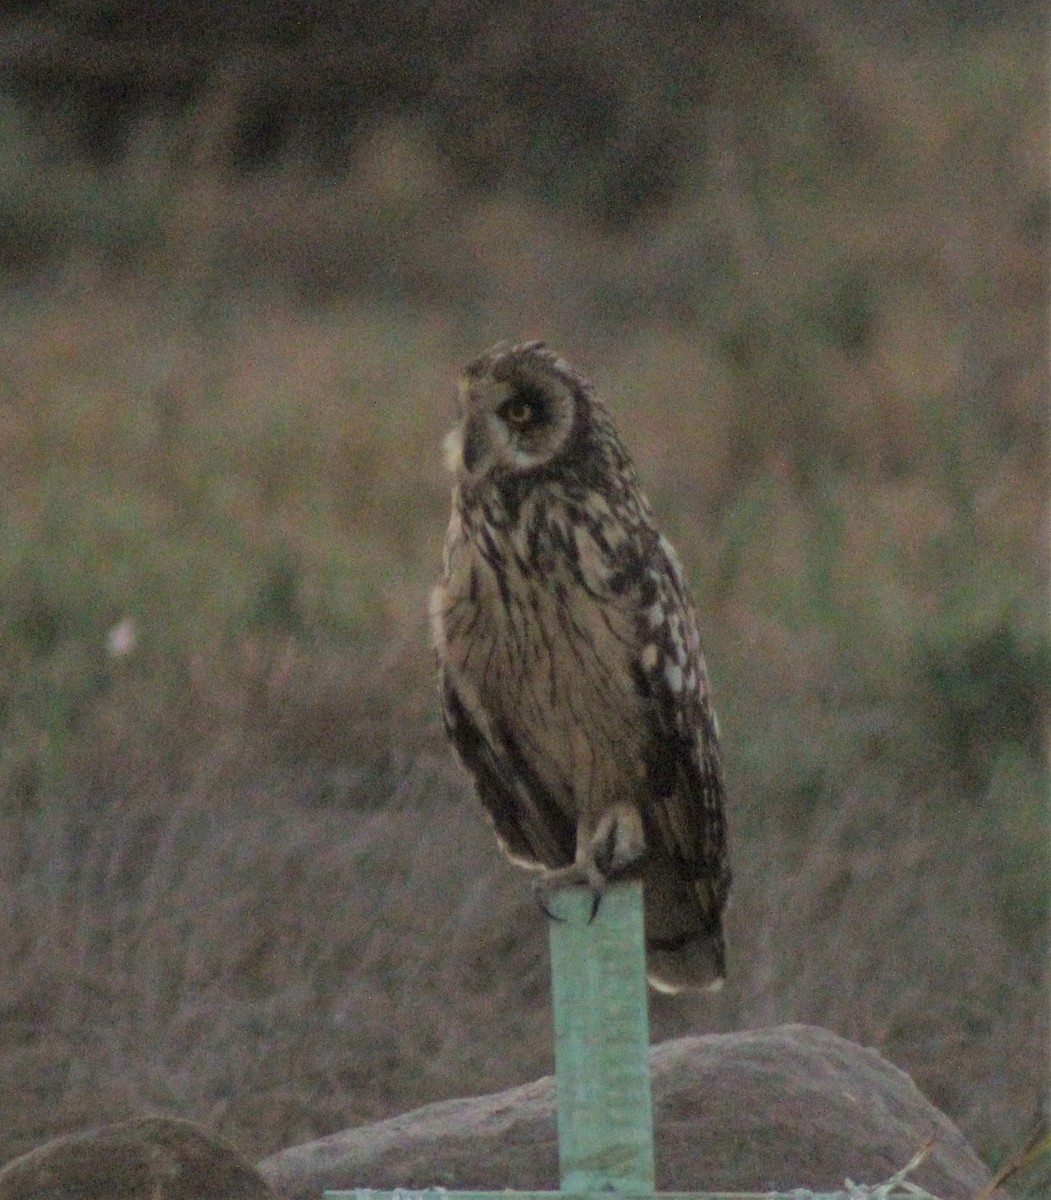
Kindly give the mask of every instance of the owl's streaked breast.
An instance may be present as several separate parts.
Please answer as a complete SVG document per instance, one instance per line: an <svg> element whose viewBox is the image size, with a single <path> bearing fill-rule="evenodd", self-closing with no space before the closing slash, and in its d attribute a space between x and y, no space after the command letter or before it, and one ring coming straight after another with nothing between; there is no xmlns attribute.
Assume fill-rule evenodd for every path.
<svg viewBox="0 0 1051 1200"><path fill-rule="evenodd" d="M621 584L619 597L610 590L615 568L608 543L602 547L590 529L546 495L526 499L515 523L508 528L488 523L480 506L465 514L455 509L446 545L446 575L435 595L432 616L445 670L455 672L457 689L479 720L513 730L519 749L566 813L580 820L585 833L612 801L629 797L642 787L643 698L636 691L629 648L637 642L635 588Z"/></svg>

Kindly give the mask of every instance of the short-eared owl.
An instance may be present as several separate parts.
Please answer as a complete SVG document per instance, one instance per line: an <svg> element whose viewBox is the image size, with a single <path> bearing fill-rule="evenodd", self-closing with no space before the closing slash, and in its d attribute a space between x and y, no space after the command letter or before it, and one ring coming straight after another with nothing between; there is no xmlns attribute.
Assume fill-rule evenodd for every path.
<svg viewBox="0 0 1051 1200"><path fill-rule="evenodd" d="M541 342L497 346L467 366L461 385L461 420L445 443L454 485L442 580L432 595L432 618L444 714L451 741L471 775L504 850L515 862L542 871L541 892L566 883L586 885L598 899L611 879L641 876L644 886L648 980L665 991L717 986L724 974L723 909L730 882L725 850L723 773L696 622L676 553L657 528L631 461L606 410L587 382Z"/></svg>

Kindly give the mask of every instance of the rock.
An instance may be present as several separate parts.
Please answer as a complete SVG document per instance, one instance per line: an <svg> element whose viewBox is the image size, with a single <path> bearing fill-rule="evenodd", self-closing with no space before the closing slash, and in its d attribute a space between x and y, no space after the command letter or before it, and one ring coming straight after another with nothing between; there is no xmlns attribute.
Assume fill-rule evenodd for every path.
<svg viewBox="0 0 1051 1200"><path fill-rule="evenodd" d="M841 1190L847 1177L858 1183L878 1184L903 1167L929 1137L937 1140L928 1158L909 1179L944 1200L971 1200L990 1176L953 1124L921 1095L907 1075L875 1053L818 1028L790 1025L770 1029L678 1039L651 1049L658 1190L687 1191ZM559 1186L552 1077L498 1094L433 1104L406 1115L334 1135L278 1153L259 1164L262 1175L285 1200L318 1200L325 1188L555 1189Z"/></svg>
<svg viewBox="0 0 1051 1200"><path fill-rule="evenodd" d="M145 1118L58 1137L7 1164L0 1172L0 1200L243 1200L276 1200L273 1193L253 1166L228 1144L207 1134L188 1121L162 1118Z"/></svg>

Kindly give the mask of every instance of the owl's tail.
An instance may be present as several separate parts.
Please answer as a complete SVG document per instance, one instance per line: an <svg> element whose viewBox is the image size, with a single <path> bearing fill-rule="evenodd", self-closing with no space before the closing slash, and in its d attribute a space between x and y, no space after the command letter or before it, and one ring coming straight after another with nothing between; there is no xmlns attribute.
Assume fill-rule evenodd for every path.
<svg viewBox="0 0 1051 1200"><path fill-rule="evenodd" d="M665 870L660 872L647 872L644 881L646 966L648 982L656 991L672 993L690 990L719 990L725 977L725 946L720 912L709 909L693 884Z"/></svg>

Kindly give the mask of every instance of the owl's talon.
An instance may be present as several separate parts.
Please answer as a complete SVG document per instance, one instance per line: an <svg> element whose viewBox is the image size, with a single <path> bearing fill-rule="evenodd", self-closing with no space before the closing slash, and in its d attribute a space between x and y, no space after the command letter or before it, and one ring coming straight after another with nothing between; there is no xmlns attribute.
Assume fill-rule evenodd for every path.
<svg viewBox="0 0 1051 1200"><path fill-rule="evenodd" d="M594 870L589 870L579 864L574 864L565 868L550 870L534 881L533 890L540 909L549 919L563 923L568 919L553 912L549 902L552 895L558 890L570 887L588 889L592 903L587 922L588 926L593 922L598 912L605 889L606 880Z"/></svg>
<svg viewBox="0 0 1051 1200"><path fill-rule="evenodd" d="M550 890L544 880L535 880L533 887L534 895L541 911L549 920L560 923L565 923L565 918L552 911L549 905Z"/></svg>

